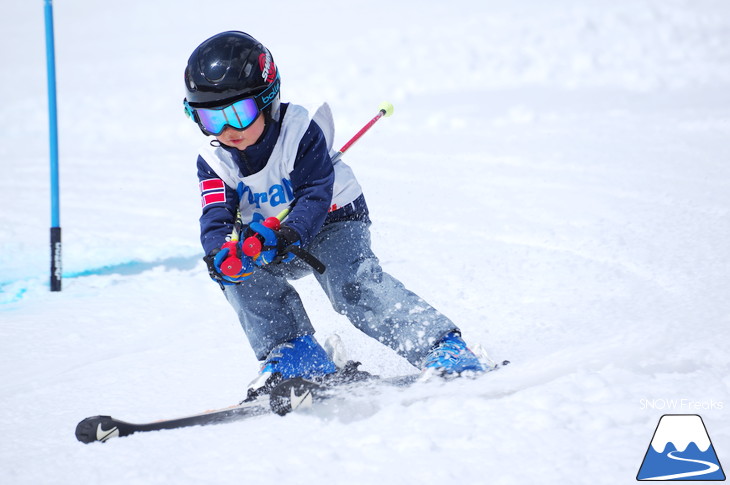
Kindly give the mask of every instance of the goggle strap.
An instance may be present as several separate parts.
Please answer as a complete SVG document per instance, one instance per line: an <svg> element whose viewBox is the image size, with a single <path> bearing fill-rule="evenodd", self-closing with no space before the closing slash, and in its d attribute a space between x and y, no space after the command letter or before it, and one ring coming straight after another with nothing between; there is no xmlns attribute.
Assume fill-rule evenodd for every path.
<svg viewBox="0 0 730 485"><path fill-rule="evenodd" d="M275 81L266 88L266 89L254 97L254 99L259 110L262 110L273 102L279 90L280 84L280 80L279 75L277 70Z"/></svg>

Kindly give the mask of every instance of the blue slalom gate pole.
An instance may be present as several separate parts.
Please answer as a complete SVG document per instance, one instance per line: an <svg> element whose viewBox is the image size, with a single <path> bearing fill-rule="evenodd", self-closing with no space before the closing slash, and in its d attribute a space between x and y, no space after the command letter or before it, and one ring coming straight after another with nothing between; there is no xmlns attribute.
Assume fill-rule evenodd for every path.
<svg viewBox="0 0 730 485"><path fill-rule="evenodd" d="M45 29L46 37L47 74L48 84L49 120L50 155L51 206L51 219L50 236L51 256L50 285L51 291L61 291L62 266L61 259L61 238L59 192L58 132L57 125L55 55L52 0L44 0Z"/></svg>

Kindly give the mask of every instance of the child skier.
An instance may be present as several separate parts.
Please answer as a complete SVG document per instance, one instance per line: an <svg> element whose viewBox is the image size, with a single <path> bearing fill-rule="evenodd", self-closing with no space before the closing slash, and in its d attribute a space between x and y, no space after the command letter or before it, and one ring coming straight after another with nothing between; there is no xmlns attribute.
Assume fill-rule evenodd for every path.
<svg viewBox="0 0 730 485"><path fill-rule="evenodd" d="M384 271L370 248L368 209L362 191L351 169L340 160L331 161L334 124L326 104L311 118L302 106L280 102L280 76L270 51L247 33L232 31L215 35L198 46L190 56L184 76L186 86L185 111L209 138L196 159L202 199L201 239L211 277L218 282L236 313L258 360L262 361L260 373L249 388L249 398L268 391L281 380L294 377L319 378L335 372L338 368L313 336L315 331L294 288L287 282L313 273L336 311L345 315L359 330L396 351L417 368L440 374L456 374L466 371L484 372L484 366L466 346L457 326ZM246 257L241 248L245 236L258 235L264 245L260 254ZM243 235L238 242L226 244L238 218L244 223ZM290 209L280 228L262 221ZM240 269L225 271L221 266L231 257L240 258ZM315 272L307 262L324 264L324 273ZM314 256L306 259L293 254Z"/></svg>

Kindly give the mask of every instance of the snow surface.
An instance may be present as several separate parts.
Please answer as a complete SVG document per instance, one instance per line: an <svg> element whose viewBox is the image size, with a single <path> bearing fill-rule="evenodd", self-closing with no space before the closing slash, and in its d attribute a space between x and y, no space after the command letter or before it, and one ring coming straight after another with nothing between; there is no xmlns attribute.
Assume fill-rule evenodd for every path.
<svg viewBox="0 0 730 485"><path fill-rule="evenodd" d="M336 2L118 1L65 0L55 4L60 131L64 288L60 294L48 292L49 187L43 1L4 2L0 19L0 118L4 121L0 141L0 484L394 483L599 484L633 483L661 414L701 414L722 464L730 462L730 249L730 2L719 0L602 0L407 2ZM235 424L138 435L88 446L75 441L74 425L85 416L107 414L134 422L171 417L236 403L258 366L232 311L206 274L198 241L199 198L194 161L202 136L182 114L182 74L188 55L204 38L228 28L249 31L271 48L282 75L283 98L312 108L327 100L335 112L340 146L387 100L395 104L395 115L378 123L345 157L360 179L372 210L374 247L385 268L462 326L466 340L513 364L481 379L426 385L311 415L269 416ZM367 370L389 376L415 371L403 360L357 332L331 309L312 277L297 283L322 339L336 332Z"/></svg>

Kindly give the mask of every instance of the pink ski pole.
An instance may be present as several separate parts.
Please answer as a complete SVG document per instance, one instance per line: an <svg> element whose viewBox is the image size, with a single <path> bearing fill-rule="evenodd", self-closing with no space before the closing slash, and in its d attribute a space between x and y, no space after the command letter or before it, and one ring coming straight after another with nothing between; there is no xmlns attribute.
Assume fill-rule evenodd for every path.
<svg viewBox="0 0 730 485"><path fill-rule="evenodd" d="M337 161L342 155L345 152L371 128L377 121L383 117L387 117L393 114L394 109L393 104L386 102L380 104L378 114L374 117L350 139L332 158L333 163Z"/></svg>

